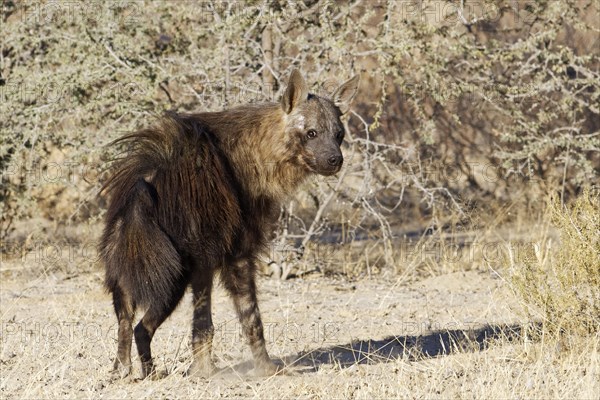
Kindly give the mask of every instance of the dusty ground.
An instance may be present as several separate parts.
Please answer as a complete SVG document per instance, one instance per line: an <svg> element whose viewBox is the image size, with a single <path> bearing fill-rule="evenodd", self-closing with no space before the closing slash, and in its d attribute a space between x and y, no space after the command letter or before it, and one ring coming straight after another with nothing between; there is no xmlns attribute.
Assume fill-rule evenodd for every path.
<svg viewBox="0 0 600 400"><path fill-rule="evenodd" d="M0 355L0 398L211 398L215 397L272 398L320 398L543 397L577 397L598 398L598 351L568 363L529 358L520 339L511 343L501 329L519 321L513 310L519 306L504 281L492 272L459 272L425 279L409 285L381 277L350 282L316 275L281 282L262 277L259 282L261 306L269 349L272 356L289 366L290 375L261 378L252 376L249 349L242 339L230 302L222 288L217 287L214 300L215 334L214 357L218 366L233 369L209 380L185 378L182 373L190 363L191 303L189 293L174 314L159 329L152 344L157 367L170 374L162 380L129 382L110 380L109 371L116 349L116 325L109 296L102 291L102 272L79 274L49 273L33 279L7 272L19 267L21 260L4 260L0 297L2 329ZM501 338L489 346L487 338Z"/></svg>

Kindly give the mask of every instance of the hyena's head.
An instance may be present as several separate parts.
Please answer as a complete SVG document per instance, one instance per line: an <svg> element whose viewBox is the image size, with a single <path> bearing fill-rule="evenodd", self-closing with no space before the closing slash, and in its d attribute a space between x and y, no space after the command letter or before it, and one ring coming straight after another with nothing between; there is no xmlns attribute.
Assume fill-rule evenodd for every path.
<svg viewBox="0 0 600 400"><path fill-rule="evenodd" d="M355 76L338 87L329 98L320 97L309 93L307 84L297 69L290 74L288 86L280 102L286 115L286 135L290 140L290 146L294 154L296 161L310 172L328 176L336 173L342 168L343 158L340 147L345 135L344 126L340 119L348 110L351 102L357 91L359 81L358 76Z"/></svg>

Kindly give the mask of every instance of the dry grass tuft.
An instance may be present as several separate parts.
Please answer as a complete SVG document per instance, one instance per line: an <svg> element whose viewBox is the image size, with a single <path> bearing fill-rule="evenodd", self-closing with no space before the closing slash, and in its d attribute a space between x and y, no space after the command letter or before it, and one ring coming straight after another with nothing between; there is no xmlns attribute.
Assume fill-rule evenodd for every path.
<svg viewBox="0 0 600 400"><path fill-rule="evenodd" d="M541 321L541 333L554 338L563 338L576 335L597 335L600 331L600 200L597 194L586 190L570 205L564 208L556 198L549 200L539 240L533 243L534 257L528 257L516 262L512 258L510 267L512 286L515 291L524 301L528 319ZM558 239L553 233L558 230Z"/></svg>

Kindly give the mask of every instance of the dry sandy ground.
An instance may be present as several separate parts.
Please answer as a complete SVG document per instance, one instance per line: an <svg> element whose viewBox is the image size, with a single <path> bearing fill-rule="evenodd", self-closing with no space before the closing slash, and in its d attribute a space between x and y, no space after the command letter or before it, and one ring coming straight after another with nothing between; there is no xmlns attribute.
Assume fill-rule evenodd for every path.
<svg viewBox="0 0 600 400"><path fill-rule="evenodd" d="M54 273L33 279L3 277L0 292L1 309L0 398L205 398L225 397L252 398L383 398L584 397L597 398L597 353L573 361L574 369L564 372L564 364L553 365L538 358L532 361L523 355L523 345L504 339L488 347L484 338L494 336L500 327L517 322L513 308L519 306L502 280L494 274L471 271L433 277L409 284L382 277L351 282L316 275L280 282L264 278L259 281L261 306L269 349L272 356L289 366L287 375L264 378L252 376L249 348L242 339L231 304L222 288L216 287L214 304L215 334L214 359L219 367L232 367L226 372L209 380L186 378L183 373L190 363L191 300L188 293L177 310L159 329L152 344L157 367L169 373L165 379L128 382L110 379L109 372L116 349L116 324L109 296L102 291L102 273L89 273L69 278ZM135 374L139 374L138 359L134 356ZM576 369L581 363L588 368L587 373ZM4 262L4 269L10 269L11 262ZM465 338L461 330L470 330Z"/></svg>

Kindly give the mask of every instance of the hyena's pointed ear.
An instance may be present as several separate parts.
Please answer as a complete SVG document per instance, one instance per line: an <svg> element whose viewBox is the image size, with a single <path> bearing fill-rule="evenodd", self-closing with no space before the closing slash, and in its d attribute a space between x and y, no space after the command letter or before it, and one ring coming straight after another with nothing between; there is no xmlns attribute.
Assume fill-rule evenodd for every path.
<svg viewBox="0 0 600 400"><path fill-rule="evenodd" d="M308 87L304 79L298 70L294 69L291 73L287 87L281 100L281 105L284 111L289 114L296 107L307 99L308 95Z"/></svg>
<svg viewBox="0 0 600 400"><path fill-rule="evenodd" d="M349 111L350 105L358 90L359 80L359 75L356 75L344 83L334 91L332 95L332 99L334 103L340 110L342 114L346 114Z"/></svg>

